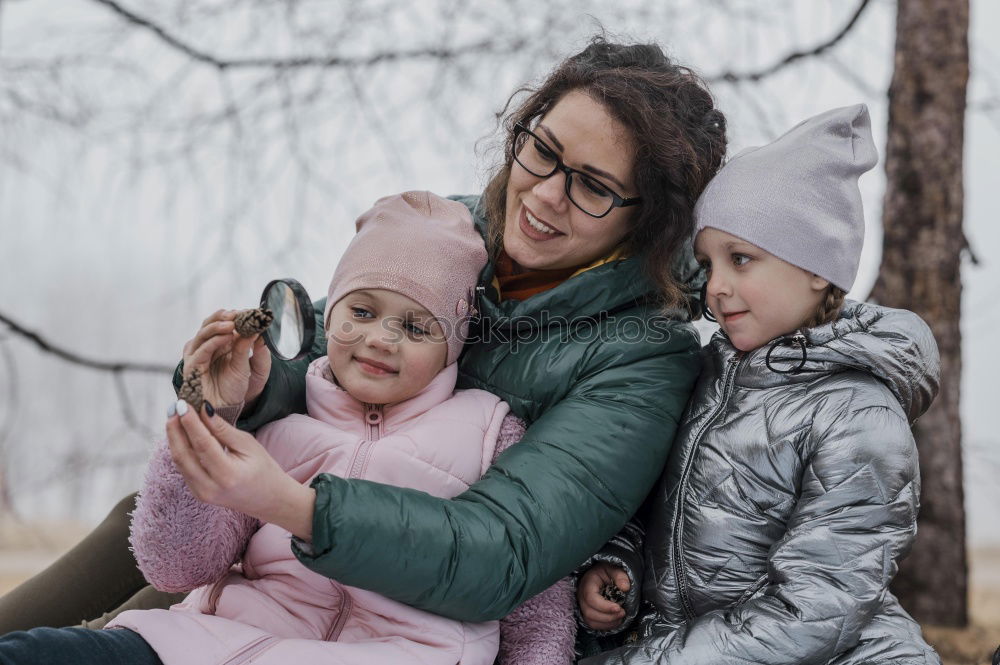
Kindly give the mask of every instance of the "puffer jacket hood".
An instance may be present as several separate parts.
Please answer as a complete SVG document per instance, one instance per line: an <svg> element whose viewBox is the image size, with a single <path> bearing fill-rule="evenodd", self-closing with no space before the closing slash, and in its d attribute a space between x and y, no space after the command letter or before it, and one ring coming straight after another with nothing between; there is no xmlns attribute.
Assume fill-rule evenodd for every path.
<svg viewBox="0 0 1000 665"><path fill-rule="evenodd" d="M940 363L937 346L929 327L915 314L907 310L893 309L848 300L836 321L801 331L806 341L805 361L799 372L792 374L781 373L799 365L803 356L799 348L787 343L791 336L777 340L750 353L747 365L737 378L737 384L749 387L765 387L789 383L812 381L822 375L851 370L866 372L877 378L893 392L911 423L925 412L938 392ZM708 355L724 362L737 353L724 333L719 330L707 348Z"/></svg>
<svg viewBox="0 0 1000 665"><path fill-rule="evenodd" d="M887 588L915 537L919 490L918 458L909 423L927 409L937 390L939 359L934 339L925 323L913 313L849 301L836 321L778 340L749 352L740 352L719 332L705 349L705 363L658 487L651 495L644 521L636 520L594 558L623 566L643 594L631 593L625 605L630 622L620 628L627 636L626 645L582 662L622 665L828 664L845 665L879 662L934 664L941 662L921 638L919 626L902 609Z"/></svg>

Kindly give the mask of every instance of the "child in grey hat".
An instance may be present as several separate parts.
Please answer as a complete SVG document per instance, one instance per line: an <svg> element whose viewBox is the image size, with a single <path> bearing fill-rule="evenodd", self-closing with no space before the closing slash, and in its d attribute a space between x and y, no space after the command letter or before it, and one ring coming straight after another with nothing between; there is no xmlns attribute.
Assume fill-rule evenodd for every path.
<svg viewBox="0 0 1000 665"><path fill-rule="evenodd" d="M865 221L857 181L877 160L865 105L831 110L803 122L769 145L744 151L732 159L706 188L696 208L696 256L707 272L705 303L721 327L704 351L704 366L659 485L647 503L648 510L585 564L577 589L582 625L605 646L614 636L618 647L581 662L638 665L834 663L844 665L878 662L931 664L941 662L887 588L915 537L919 490L918 458L909 425L928 408L938 389L939 360L935 340L925 323L913 313L844 300L857 274Z"/></svg>

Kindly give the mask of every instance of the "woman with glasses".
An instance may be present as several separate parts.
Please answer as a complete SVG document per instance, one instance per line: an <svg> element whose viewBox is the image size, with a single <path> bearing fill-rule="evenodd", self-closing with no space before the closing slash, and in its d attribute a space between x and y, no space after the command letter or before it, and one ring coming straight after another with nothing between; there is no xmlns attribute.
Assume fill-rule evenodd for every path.
<svg viewBox="0 0 1000 665"><path fill-rule="evenodd" d="M700 79L652 45L622 45L595 38L584 50L561 63L542 84L505 116L506 155L481 196L456 197L470 209L491 254L474 297L479 315L459 363L459 385L497 393L530 428L470 490L450 501L374 483L322 475L313 483L312 541L290 544L300 561L314 571L432 612L470 622L501 618L573 569L614 535L638 508L659 475L699 368L699 336L688 322L695 285L686 246L693 229L693 203L723 161L726 123ZM138 591L142 606L165 604L168 599L144 588L126 548L128 500L96 532L54 566L0 601L0 633L40 625L68 625L101 614ZM304 407L304 369L313 357L290 363L274 360L262 394L249 395L240 426L248 431Z"/></svg>

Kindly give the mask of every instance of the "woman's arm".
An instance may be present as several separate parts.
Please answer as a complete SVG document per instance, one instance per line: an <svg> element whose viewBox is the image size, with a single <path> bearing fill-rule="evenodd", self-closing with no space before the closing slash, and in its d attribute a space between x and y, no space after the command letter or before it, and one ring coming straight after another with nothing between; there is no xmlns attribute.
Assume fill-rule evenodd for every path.
<svg viewBox="0 0 1000 665"><path fill-rule="evenodd" d="M322 474L312 483L317 492L310 552L293 543L296 554L311 570L442 615L471 621L496 620L573 570L621 528L640 505L660 473L699 367L698 340L692 329L679 325L661 344L607 344L596 353L570 393L533 423L520 443L506 452L478 483L453 500L441 500L420 492Z"/></svg>
<svg viewBox="0 0 1000 665"><path fill-rule="evenodd" d="M782 540L773 546L769 557L767 585L751 600L728 609L714 611L693 619L675 630L656 633L640 641L583 661L589 665L637 665L660 664L669 665L824 664L857 644L861 631L880 607L888 585L915 536L919 489L916 451L907 421L898 410L880 405L838 417L828 431L813 434L823 438L803 472L800 498Z"/></svg>

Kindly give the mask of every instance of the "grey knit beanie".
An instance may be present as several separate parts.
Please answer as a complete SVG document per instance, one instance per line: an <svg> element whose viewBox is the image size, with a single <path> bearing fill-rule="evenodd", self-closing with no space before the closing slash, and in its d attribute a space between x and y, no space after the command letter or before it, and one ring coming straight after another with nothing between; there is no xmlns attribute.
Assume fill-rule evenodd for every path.
<svg viewBox="0 0 1000 665"><path fill-rule="evenodd" d="M872 138L868 108L863 104L829 110L802 122L770 144L744 150L728 161L703 192L695 207L696 233L707 227L712 227L743 239L788 262L823 278L846 291L850 290L856 277L864 238L865 225L858 178L876 164L878 155Z"/></svg>

